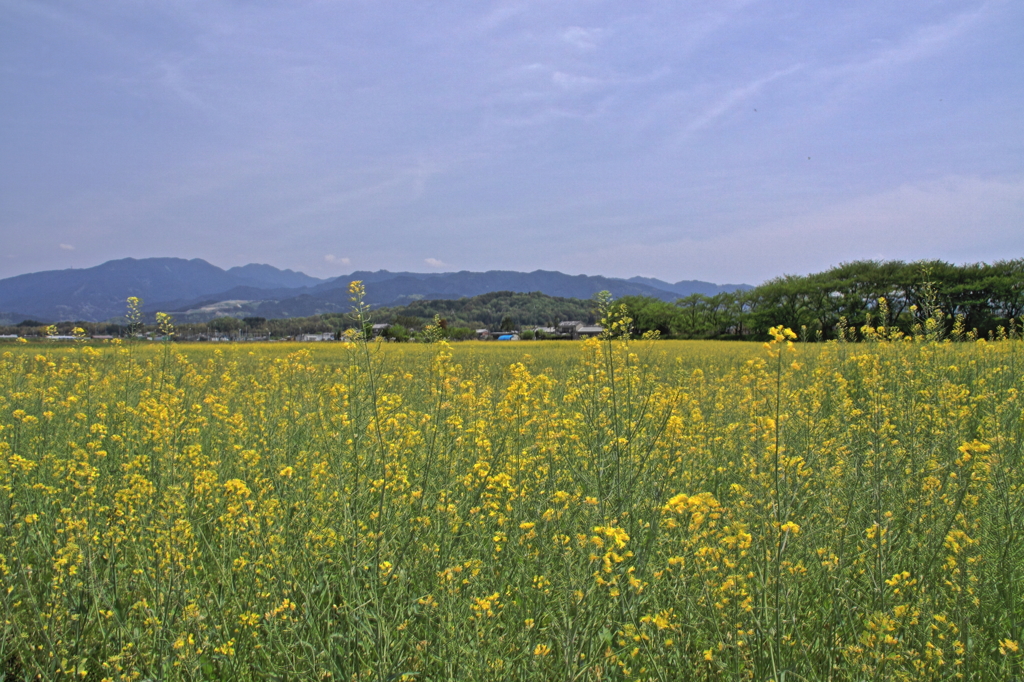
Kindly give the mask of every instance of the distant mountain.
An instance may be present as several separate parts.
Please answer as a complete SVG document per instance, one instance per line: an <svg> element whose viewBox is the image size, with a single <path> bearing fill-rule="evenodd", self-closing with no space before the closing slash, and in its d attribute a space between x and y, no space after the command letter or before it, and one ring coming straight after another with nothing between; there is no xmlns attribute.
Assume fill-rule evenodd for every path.
<svg viewBox="0 0 1024 682"><path fill-rule="evenodd" d="M670 292L643 284L598 276L568 275L555 271L537 270L529 273L505 271L439 273L435 274L394 273L390 278L385 270L374 273L358 272L346 277L336 279L328 285L320 285L319 290L340 285L347 292L348 281L359 278L366 283L368 302L375 305L396 305L414 300L451 299L475 296L498 291L525 293L538 291L551 296L565 298L586 299L603 290L608 290L616 297L631 295L649 296L674 301L677 297Z"/></svg>
<svg viewBox="0 0 1024 682"><path fill-rule="evenodd" d="M753 286L745 284L724 284L720 285L698 280L683 280L673 284L655 278L639 277L633 277L626 281L649 286L677 294L681 298L696 294L701 294L707 296L712 296L722 293L731 293L737 291L745 291L753 289Z"/></svg>
<svg viewBox="0 0 1024 682"><path fill-rule="evenodd" d="M52 323L52 320L38 320L26 313L22 313L15 311L9 312L0 312L0 326L15 326L23 322L34 322L44 324ZM37 323L29 326L39 326Z"/></svg>
<svg viewBox="0 0 1024 682"><path fill-rule="evenodd" d="M281 282L306 282L314 284L324 282L290 270L282 271L263 265L251 265L226 271L200 259L157 258L141 259L126 258L107 262L91 268L32 273L0 280L0 311L15 311L45 321L77 320L100 321L124 314L126 297L136 296L144 300L147 310L164 301L185 301L216 294L242 285L262 289L281 287Z"/></svg>
<svg viewBox="0 0 1024 682"><path fill-rule="evenodd" d="M407 305L419 301L437 301L469 298L495 292L531 293L540 292L548 296L586 301L599 291L608 290L615 296L646 296L672 302L691 293L716 293L751 288L747 285L723 286L702 282L662 283L665 289L639 281L582 275L568 275L559 272L538 270L530 273L507 271L431 273L392 272L381 270L376 272L359 271L314 286L293 290L255 291L245 288L236 288L189 302L176 301L173 308L163 307L182 321L202 322L218 315L229 314L236 317L253 316L272 318L300 317L350 311L351 303L348 288L351 281L362 280L366 289L366 302L374 307ZM230 301L230 310L222 304Z"/></svg>
<svg viewBox="0 0 1024 682"><path fill-rule="evenodd" d="M256 292L233 289L222 293L213 298L208 297L177 305L171 312L187 313L190 317L208 314L211 302L232 300L249 300L245 313L265 317L281 317L302 316L350 310L351 304L348 288L350 281L361 280L366 286L366 302L373 306L398 306L421 300L438 300L466 298L499 291L522 293L541 292L549 296L576 299L589 299L597 292L607 290L617 297L630 295L649 296L672 302L680 297L675 293L625 280L583 275L573 276L558 272L538 270L530 273L507 271L436 273L382 272L358 271L316 286L296 290L267 292L259 301Z"/></svg>
<svg viewBox="0 0 1024 682"><path fill-rule="evenodd" d="M68 320L102 321L124 315L126 297L137 296L144 300L143 312L171 311L179 321L201 322L222 315L274 318L297 317L347 311L352 307L348 287L352 280L362 280L366 286L366 302L376 307L405 305L420 300L461 299L495 292L540 293L561 298L586 300L604 289L616 296L649 296L670 302L695 292L708 294L751 288L747 285L719 285L696 281L669 283L650 278L619 279L539 270L528 273L509 271L434 273L363 271L323 281L298 272L253 264L224 270L199 259L156 258L135 260L130 258L108 262L92 268L33 273L0 280L0 311L11 311L46 322ZM16 316L0 312L0 319Z"/></svg>
<svg viewBox="0 0 1024 682"><path fill-rule="evenodd" d="M267 264L246 264L248 265L229 268L226 272L242 281L244 286L250 286L260 288L295 288L318 285L325 281L289 269L281 270Z"/></svg>

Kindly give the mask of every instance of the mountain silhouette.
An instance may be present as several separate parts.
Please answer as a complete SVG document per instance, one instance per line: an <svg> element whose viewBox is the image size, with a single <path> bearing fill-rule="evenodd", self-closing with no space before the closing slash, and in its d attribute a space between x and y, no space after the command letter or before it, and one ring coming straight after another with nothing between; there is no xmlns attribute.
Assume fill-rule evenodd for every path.
<svg viewBox="0 0 1024 682"><path fill-rule="evenodd" d="M327 281L269 265L251 264L224 270L201 259L159 258L124 258L89 268L36 272L0 280L0 317L13 323L29 317L46 322L83 320L96 322L117 318L125 313L125 300L131 295L143 299L143 312L170 311L194 321L225 314L240 316L292 317L350 310L348 284L357 279L366 284L366 302L374 306L404 305L417 300L456 299L499 291L526 293L539 292L556 297L586 299L605 289L617 297L631 295L646 296L672 301L696 292L707 295L750 287L746 285L720 285L693 280L670 283L650 278L621 279L538 270L529 273L510 271L427 273L376 271L359 271Z"/></svg>

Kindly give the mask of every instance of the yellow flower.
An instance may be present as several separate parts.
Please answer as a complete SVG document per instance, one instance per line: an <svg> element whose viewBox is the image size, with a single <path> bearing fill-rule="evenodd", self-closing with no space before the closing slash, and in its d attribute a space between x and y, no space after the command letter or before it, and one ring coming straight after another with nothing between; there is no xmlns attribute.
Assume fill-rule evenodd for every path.
<svg viewBox="0 0 1024 682"><path fill-rule="evenodd" d="M234 645L236 640L232 639L226 643L213 649L215 652L225 656L233 656L235 653Z"/></svg>
<svg viewBox="0 0 1024 682"><path fill-rule="evenodd" d="M1019 644L1015 641L1007 638L999 642L999 648L1000 652L1003 656L1013 653L1017 653L1019 650Z"/></svg>
<svg viewBox="0 0 1024 682"><path fill-rule="evenodd" d="M231 479L224 483L225 492L241 497L250 497L251 492L247 485L239 479Z"/></svg>
<svg viewBox="0 0 1024 682"><path fill-rule="evenodd" d="M551 648L545 644L538 644L535 648L533 654L540 657L547 656L551 652Z"/></svg>
<svg viewBox="0 0 1024 682"><path fill-rule="evenodd" d="M475 598L471 608L476 615L480 617L486 616L492 618L495 614L493 609L500 606L499 602L500 596L498 593L494 593L489 596L481 598Z"/></svg>
<svg viewBox="0 0 1024 682"><path fill-rule="evenodd" d="M260 618L259 614L252 612L247 612L239 616L239 621L242 625L246 625L251 627L255 627L259 622Z"/></svg>

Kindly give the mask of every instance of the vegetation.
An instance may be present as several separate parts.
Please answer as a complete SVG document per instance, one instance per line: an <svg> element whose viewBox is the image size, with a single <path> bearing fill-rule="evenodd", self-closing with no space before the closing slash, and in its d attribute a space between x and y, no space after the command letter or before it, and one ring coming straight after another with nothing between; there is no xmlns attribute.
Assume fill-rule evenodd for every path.
<svg viewBox="0 0 1024 682"><path fill-rule="evenodd" d="M910 342L891 330L872 330L873 343L792 344L793 332L776 327L767 344L606 340L537 344L458 344L186 345L121 343L7 347L0 359L0 676L9 679L288 679L885 680L1010 679L1024 675L1024 437L1024 349L1020 340L949 344L933 330Z"/></svg>
<svg viewBox="0 0 1024 682"><path fill-rule="evenodd" d="M881 326L911 334L930 319L938 320L941 330L986 337L1020 324L1024 310L1024 259L986 264L956 266L939 261L908 263L863 261L845 264L809 276L782 276L753 289L709 296L694 294L672 303L644 296L623 296L616 300L627 307L636 336L657 331L661 338L700 339L766 339L771 326L780 322L795 330L802 340L860 339L862 328ZM472 338L475 328L506 331L553 326L564 319L595 323L597 302L504 291L454 300L418 301L403 307L374 309L373 321L391 326L385 337L403 341L422 338L416 334L436 318L442 321L446 337L452 340ZM179 324L179 338L195 340L224 336L242 339L289 338L311 333L340 335L350 323L347 314L333 313L311 317L278 319L221 317L204 324ZM68 323L56 326L61 333L69 335L75 326L91 334L125 335L127 320L120 324ZM46 326L28 319L16 327L0 328L0 334L45 334Z"/></svg>
<svg viewBox="0 0 1024 682"><path fill-rule="evenodd" d="M809 276L783 276L769 281L747 292L725 293L710 297L697 294L679 300L674 307L652 298L625 297L640 332L658 329L662 335L683 338L766 338L768 329L779 322L797 331L807 340L858 336L860 327L881 325L911 333L916 325L923 325L939 311L944 311L943 328L951 332L956 324L981 336L997 333L999 327L1009 328L1012 320L1020 322L1024 306L1024 259L958 266L939 261L925 261L913 263L861 261L841 265Z"/></svg>
<svg viewBox="0 0 1024 682"><path fill-rule="evenodd" d="M407 306L375 309L372 314L372 322L390 325L385 336L399 341L410 340L436 317L444 321L445 336L451 340L473 338L476 329L511 330L527 326L553 326L566 319L594 322L594 302L553 297L538 293L518 293L506 291L453 300L418 301ZM303 334L342 333L352 324L348 314L334 313L308 317L269 319L258 317L219 317L205 323L186 323L178 325L179 339L195 340L223 336L240 339L292 338ZM128 323L92 323L80 321L55 325L60 334L70 334L73 327L83 328L89 335L110 335L122 337L127 334ZM46 335L48 327L41 322L27 321L15 329L0 327L0 332L25 334L27 328L39 336Z"/></svg>

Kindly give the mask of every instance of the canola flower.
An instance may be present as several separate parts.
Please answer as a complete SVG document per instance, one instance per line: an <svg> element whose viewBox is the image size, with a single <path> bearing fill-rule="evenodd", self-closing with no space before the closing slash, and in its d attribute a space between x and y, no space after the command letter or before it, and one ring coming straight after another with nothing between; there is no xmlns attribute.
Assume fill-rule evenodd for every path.
<svg viewBox="0 0 1024 682"><path fill-rule="evenodd" d="M12 679L434 679L515 680L1010 679L1024 675L1021 630L1024 625L1024 416L1021 341L958 343L885 337L869 344L799 344L792 331L776 328L768 345L630 340L625 332L580 343L381 346L364 340L327 347L123 345L7 346L0 359L0 672Z"/></svg>

